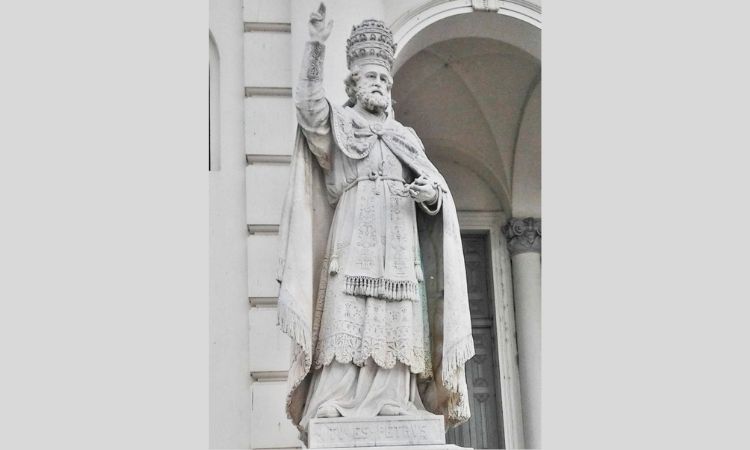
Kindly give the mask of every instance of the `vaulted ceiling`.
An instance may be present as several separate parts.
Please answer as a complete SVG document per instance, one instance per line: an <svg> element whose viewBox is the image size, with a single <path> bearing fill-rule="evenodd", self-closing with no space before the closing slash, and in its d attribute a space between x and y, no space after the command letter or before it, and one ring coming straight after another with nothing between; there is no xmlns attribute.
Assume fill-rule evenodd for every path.
<svg viewBox="0 0 750 450"><path fill-rule="evenodd" d="M497 198L497 208L509 210L512 195L514 155L525 110L532 92L537 89L540 78L540 65L536 59L515 47L494 39L480 38L458 38L435 43L419 51L401 65L395 76L393 92L395 116L401 122L414 128L425 145L427 154L441 170L447 171L450 185L450 167L460 166L476 175L484 183L477 183L489 187Z"/></svg>

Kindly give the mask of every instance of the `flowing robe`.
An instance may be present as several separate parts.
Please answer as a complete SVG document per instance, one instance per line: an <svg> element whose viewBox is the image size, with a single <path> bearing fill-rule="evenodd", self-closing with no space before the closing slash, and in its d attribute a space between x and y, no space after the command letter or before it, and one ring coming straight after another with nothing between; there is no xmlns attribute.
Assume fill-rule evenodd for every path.
<svg viewBox="0 0 750 450"><path fill-rule="evenodd" d="M295 342L286 412L302 431L321 406L333 406L342 416L376 416L386 404L409 414L425 409L444 415L449 426L461 423L469 417L463 364L474 354L466 285L455 206L443 179L426 157L416 134L393 119L392 110L384 122L370 121L351 108L334 106L326 100L320 80L301 80L296 96L299 130L294 152L291 178L280 226L281 245L279 325ZM421 258L417 216L435 216L431 227L438 250L430 275L431 283L425 283ZM421 174L430 178L439 193L437 205L417 205L403 186ZM320 218L327 213L316 196L322 188L335 211L331 222ZM315 250L316 235L327 230L327 242L320 258ZM309 289L313 271L308 262L320 267L317 289ZM426 395L424 407L417 389L418 378Z"/></svg>

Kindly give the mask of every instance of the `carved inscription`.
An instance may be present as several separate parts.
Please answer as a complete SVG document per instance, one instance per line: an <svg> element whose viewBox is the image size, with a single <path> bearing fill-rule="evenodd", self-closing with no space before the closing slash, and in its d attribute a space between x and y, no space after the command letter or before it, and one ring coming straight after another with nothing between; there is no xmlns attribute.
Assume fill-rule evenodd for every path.
<svg viewBox="0 0 750 450"><path fill-rule="evenodd" d="M404 417L351 420L341 419L313 419L310 424L309 448L353 447L376 446L411 445L445 444L444 429L442 415L428 418Z"/></svg>

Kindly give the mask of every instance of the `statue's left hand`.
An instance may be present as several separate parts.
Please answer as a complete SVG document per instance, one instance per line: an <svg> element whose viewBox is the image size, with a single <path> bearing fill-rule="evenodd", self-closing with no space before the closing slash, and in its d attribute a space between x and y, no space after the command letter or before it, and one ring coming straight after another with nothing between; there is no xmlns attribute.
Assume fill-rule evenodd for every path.
<svg viewBox="0 0 750 450"><path fill-rule="evenodd" d="M419 176L414 182L407 186L411 197L417 202L424 202L433 203L437 198L437 191L429 179L423 175Z"/></svg>

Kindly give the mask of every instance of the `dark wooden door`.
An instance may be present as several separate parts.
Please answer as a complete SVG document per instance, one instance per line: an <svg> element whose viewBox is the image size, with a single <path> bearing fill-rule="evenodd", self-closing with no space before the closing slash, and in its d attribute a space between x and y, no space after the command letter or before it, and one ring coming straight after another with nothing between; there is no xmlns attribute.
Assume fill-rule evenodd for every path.
<svg viewBox="0 0 750 450"><path fill-rule="evenodd" d="M466 364L466 378L470 399L471 419L466 423L447 432L445 441L464 447L498 449L504 448L504 440L502 422L502 410L500 406L500 382L495 331L494 310L491 286L491 276L487 235L463 234L462 238L473 333L476 355Z"/></svg>

